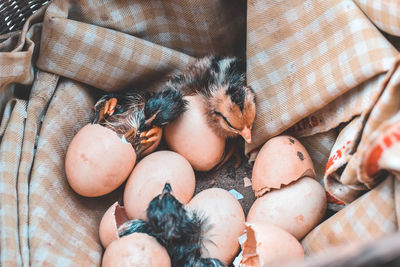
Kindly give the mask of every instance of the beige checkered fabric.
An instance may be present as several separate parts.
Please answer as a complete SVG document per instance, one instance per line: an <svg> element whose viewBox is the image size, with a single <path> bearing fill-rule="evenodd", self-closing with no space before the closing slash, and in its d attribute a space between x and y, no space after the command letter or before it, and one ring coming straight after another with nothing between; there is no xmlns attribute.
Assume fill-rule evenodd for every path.
<svg viewBox="0 0 400 267"><path fill-rule="evenodd" d="M356 86L364 83L378 74L387 71L392 67L395 57L398 53L352 0L314 1L291 1L287 2L267 1L249 1L247 30L248 38L247 44L248 82L256 91L258 101L257 116L253 133L254 143L247 148L247 152L264 143L267 139L280 133L302 119L315 112ZM349 119L361 111L353 108L353 102L349 107L342 106L342 111L347 116L337 116L337 120L330 118L330 126L324 126L325 130L337 126L345 118ZM316 121L311 123L310 127L324 123L323 116L318 116ZM365 84L358 89L370 92L375 91Z"/></svg>
<svg viewBox="0 0 400 267"><path fill-rule="evenodd" d="M387 178L375 188L356 200L349 206L339 212L317 227L303 239L302 244L306 254L311 254L323 251L335 246L354 244L366 242L388 235L397 231L399 226L398 208L400 204L398 196L400 191L399 180L392 176Z"/></svg>
<svg viewBox="0 0 400 267"><path fill-rule="evenodd" d="M29 186L29 235L30 261L32 265L39 266L47 265L64 266L70 266L78 263L82 266L90 266L95 265L100 261L102 249L98 239L98 223L104 211L112 202L118 200L113 196L96 199L86 199L73 193L65 178L64 165L65 153L69 143L76 132L87 123L93 115L90 111L94 103L91 91L87 86L70 80L61 78L57 84L57 76L44 74L36 88L40 91L47 91L46 96L39 99L45 99L52 96L40 129L35 158Z"/></svg>
<svg viewBox="0 0 400 267"><path fill-rule="evenodd" d="M400 34L400 4L395 1L373 0L283 1L179 1L124 1L54 0L51 4L33 15L22 31L0 36L0 113L2 117L0 129L0 266L99 266L103 252L97 233L100 218L109 205L121 198L121 191L99 198L83 198L72 192L65 179L64 162L65 152L74 134L91 119L94 101L101 91L113 91L132 86L152 90L156 90L171 72L181 70L197 57L209 54L234 55L247 59L247 79L257 95L257 116L253 131L253 144L246 146L246 153L253 151L270 138L285 132L299 138L312 156L318 180L325 185L339 211L308 234L302 242L307 254L321 252L333 246L361 243L398 231L398 197L400 189L397 178L400 166L388 159L397 158L400 116L399 88L400 76L397 38ZM17 97L24 91L30 90L30 97Z"/></svg>
<svg viewBox="0 0 400 267"><path fill-rule="evenodd" d="M173 70L183 69L192 59L189 55L198 56L203 56L207 54L221 54L225 55L238 54L245 44L245 2L241 1L231 5L224 5L219 1L203 1L201 6L194 3L184 4L180 1L140 1L130 2L117 1L105 4L100 1L80 1L79 5L67 2L56 1L47 11L48 23L44 25L41 50L41 56L37 64L42 69L89 84L107 91L119 90L131 84L149 86L149 81L160 79ZM68 14L68 9L72 6L77 9ZM80 22L73 20L77 15Z"/></svg>
<svg viewBox="0 0 400 267"><path fill-rule="evenodd" d="M400 19L398 15L400 11L400 6L399 2L395 1L380 1L358 0L353 1L358 5L363 12L370 18L373 23L377 25L377 27L388 33L396 36L400 36Z"/></svg>
<svg viewBox="0 0 400 267"><path fill-rule="evenodd" d="M21 158L22 143L24 131L24 120L26 117L26 101L13 99L6 105L1 127L1 132L3 140L0 149L0 176L2 180L0 187L0 197L1 209L0 218L1 238L0 242L2 250L0 261L2 266L16 266L21 265L22 261L21 257L18 230L18 192L17 188L18 182L16 178L18 173L18 168Z"/></svg>

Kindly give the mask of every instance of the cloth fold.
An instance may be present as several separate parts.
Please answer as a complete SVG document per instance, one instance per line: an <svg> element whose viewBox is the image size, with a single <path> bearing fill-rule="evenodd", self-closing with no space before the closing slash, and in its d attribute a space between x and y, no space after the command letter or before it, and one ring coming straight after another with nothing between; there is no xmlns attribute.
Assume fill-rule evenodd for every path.
<svg viewBox="0 0 400 267"><path fill-rule="evenodd" d="M92 119L94 102L99 94L131 87L147 90L157 90L172 72L181 70L196 58L209 54L234 55L247 61L247 82L256 91L257 115L253 130L253 143L246 146L246 154L253 152L270 138L282 133L291 134L303 143L313 159L318 179L325 186L331 202L330 207L339 211L308 234L301 243L309 256L332 247L351 243L362 243L398 231L399 225L399 174L400 107L398 91L400 78L398 47L400 3L381 0L277 1L254 0L233 2L224 0L200 1L139 1L55 0L31 16L21 31L0 36L0 170L0 266L99 266L103 252L97 232L101 217L108 206L123 196L120 190L99 198L84 198L75 194L67 184L64 167L65 152L74 134ZM29 98L17 97L19 90L30 90Z"/></svg>

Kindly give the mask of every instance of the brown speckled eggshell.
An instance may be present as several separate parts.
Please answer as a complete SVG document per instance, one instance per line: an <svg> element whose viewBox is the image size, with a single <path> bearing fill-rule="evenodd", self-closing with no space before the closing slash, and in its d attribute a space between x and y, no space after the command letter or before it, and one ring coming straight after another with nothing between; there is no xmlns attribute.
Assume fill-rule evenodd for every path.
<svg viewBox="0 0 400 267"><path fill-rule="evenodd" d="M65 168L67 179L72 189L77 193L83 196L90 197L102 196L111 192L120 186L128 177L134 166L136 159L136 154L131 144L125 142L120 139L114 131L97 124L88 124L81 129L73 138L67 150L65 162Z"/></svg>
<svg viewBox="0 0 400 267"><path fill-rule="evenodd" d="M102 267L143 267L147 266L158 267L170 267L171 265L170 259L165 248L159 244L155 238L143 233L135 233L125 236L124 236L117 240L112 242L107 248L104 254L102 262Z"/></svg>
<svg viewBox="0 0 400 267"><path fill-rule="evenodd" d="M147 220L146 210L150 202L153 198L161 193L166 183L170 183L172 189L172 193L180 202L184 204L188 203L194 194L195 186L195 175L193 169L187 160L182 156L172 151L158 151L152 153L141 160L136 166L128 179L124 193L124 203L125 209L130 219L138 219Z"/></svg>
<svg viewBox="0 0 400 267"><path fill-rule="evenodd" d="M308 153L302 144L296 139L290 136L283 135L272 138L263 145L256 158L252 174L252 186L256 196L259 197L272 189L279 189L282 185L286 185L302 177L308 176L309 177L315 178L315 173L313 163Z"/></svg>
<svg viewBox="0 0 400 267"><path fill-rule="evenodd" d="M203 104L199 96L184 97L189 101L188 110L177 119L165 127L165 139L169 147L174 151L184 156L188 160L195 170L200 171L208 171L215 167L221 159L224 153L225 147L225 139L216 135L207 123Z"/></svg>

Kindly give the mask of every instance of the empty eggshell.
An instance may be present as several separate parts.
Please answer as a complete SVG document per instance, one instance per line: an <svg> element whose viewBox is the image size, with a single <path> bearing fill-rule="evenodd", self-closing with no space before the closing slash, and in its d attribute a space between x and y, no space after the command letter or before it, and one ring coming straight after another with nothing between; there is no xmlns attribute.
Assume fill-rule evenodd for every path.
<svg viewBox="0 0 400 267"><path fill-rule="evenodd" d="M246 233L247 237L245 242L242 245L242 258L239 266L244 267L252 267L267 266L274 263L281 263L292 260L304 258L304 252L300 243L290 234L278 227L271 224L259 222L254 222L252 223L246 223Z"/></svg>
<svg viewBox="0 0 400 267"><path fill-rule="evenodd" d="M189 101L188 110L183 115L165 127L165 139L169 147L174 151L184 156L188 160L195 170L200 171L206 171L210 170L218 164L224 154L225 146L225 139L215 134L214 132L207 123L202 101L199 96L189 96L184 98Z"/></svg>
<svg viewBox="0 0 400 267"><path fill-rule="evenodd" d="M111 192L120 186L126 179L132 170L136 160L136 154L131 144L125 142L118 137L116 133L107 128L97 124L88 124L81 129L74 137L69 146L66 154L65 165L66 177L72 189L77 193L83 196L90 197L95 197L104 195Z"/></svg>
<svg viewBox="0 0 400 267"><path fill-rule="evenodd" d="M159 244L155 238L143 233L135 233L122 237L121 238L112 242L107 248L104 254L102 262L102 267L141 267L145 266L160 267L170 267L171 265L170 259L165 248Z"/></svg>
<svg viewBox="0 0 400 267"><path fill-rule="evenodd" d="M218 188L210 188L199 193L185 206L190 210L195 210L198 214L206 219L206 225L209 226L203 236L203 242L202 257L208 258L206 257L216 258L228 265L232 262L239 249L238 237L243 234L245 226L245 216L242 208L239 202L226 190Z"/></svg>
<svg viewBox="0 0 400 267"><path fill-rule="evenodd" d="M251 207L247 217L247 222L266 222L278 226L291 234L300 240L311 230L318 224L325 214L326 206L326 196L324 188L313 178L305 177L289 185L278 190L274 190L257 199Z"/></svg>
<svg viewBox="0 0 400 267"><path fill-rule="evenodd" d="M302 177L306 176L315 178L315 173L312 160L305 148L298 140L290 136L285 135L275 137L266 142L258 153L253 169L252 176L252 187L256 197L260 197L272 189L279 189L282 185L286 185Z"/></svg>
<svg viewBox="0 0 400 267"><path fill-rule="evenodd" d="M130 219L138 219L147 220L146 210L150 202L153 198L161 193L166 183L170 183L172 189L172 193L180 202L184 204L188 203L194 194L195 186L195 175L193 169L187 160L183 156L171 151L157 151L143 158L136 166L128 179L124 193L124 203L125 209Z"/></svg>
<svg viewBox="0 0 400 267"><path fill-rule="evenodd" d="M113 241L119 238L118 231L118 227L126 221L129 220L126 213L124 207L120 206L118 202L115 202L105 213L100 223L99 230L99 235L101 243L105 249L112 241Z"/></svg>

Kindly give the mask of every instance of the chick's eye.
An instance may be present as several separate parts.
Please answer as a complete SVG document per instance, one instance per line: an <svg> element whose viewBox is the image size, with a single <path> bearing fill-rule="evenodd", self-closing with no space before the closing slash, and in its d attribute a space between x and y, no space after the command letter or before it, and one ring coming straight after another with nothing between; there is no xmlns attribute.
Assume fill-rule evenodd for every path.
<svg viewBox="0 0 400 267"><path fill-rule="evenodd" d="M215 114L223 118L228 125L230 127L236 130L238 130L237 128L233 127L226 117L221 113L217 111L214 111Z"/></svg>

